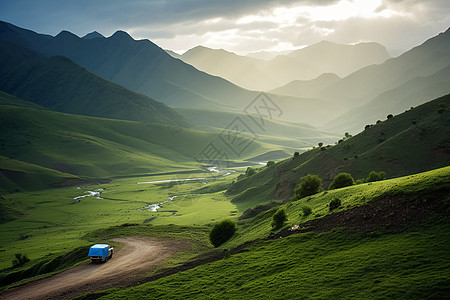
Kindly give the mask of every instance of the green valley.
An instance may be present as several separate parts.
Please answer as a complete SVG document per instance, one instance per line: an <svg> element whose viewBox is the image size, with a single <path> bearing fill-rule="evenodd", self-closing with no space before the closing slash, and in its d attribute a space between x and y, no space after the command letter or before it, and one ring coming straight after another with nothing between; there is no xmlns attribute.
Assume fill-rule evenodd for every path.
<svg viewBox="0 0 450 300"><path fill-rule="evenodd" d="M32 24L39 12L46 19L44 27L58 35L41 34L0 20L0 299L59 299L447 299L450 294L450 51L450 28L434 25L421 19L432 12L446 13L442 2L439 8L423 1L407 9L402 1L374 5L355 1L335 1L320 4L255 2L175 3L164 1L135 1L100 5L94 1L70 6L66 3L21 5L22 24ZM380 21L403 17L423 28L412 32L400 18L375 35L390 43L387 48L377 41L368 42ZM1 19L15 8L18 3L0 4ZM94 256L90 249L106 249L108 256ZM54 24L63 18L68 29ZM271 56L270 60L255 59L255 55ZM398 25L409 34L398 36ZM407 51L425 36L428 40ZM346 29L347 39L339 38Z"/></svg>

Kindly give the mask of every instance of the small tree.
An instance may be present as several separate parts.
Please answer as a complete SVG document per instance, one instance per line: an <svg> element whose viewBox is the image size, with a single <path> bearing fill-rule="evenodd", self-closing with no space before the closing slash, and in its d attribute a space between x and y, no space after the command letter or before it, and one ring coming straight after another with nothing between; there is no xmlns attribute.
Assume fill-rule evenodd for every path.
<svg viewBox="0 0 450 300"><path fill-rule="evenodd" d="M322 147L323 145L322 141L321 143L320 141L318 144L319 147Z"/></svg>
<svg viewBox="0 0 450 300"><path fill-rule="evenodd" d="M354 181L352 177L349 173L339 173L334 179L332 183L330 184L329 189L335 189L350 186L354 184Z"/></svg>
<svg viewBox="0 0 450 300"><path fill-rule="evenodd" d="M391 114L387 115L387 119L391 119L393 116L394 115Z"/></svg>
<svg viewBox="0 0 450 300"><path fill-rule="evenodd" d="M12 260L12 263L13 267L17 267L21 266L26 263L30 261L30 259L25 255L20 253L16 253L15 255L15 259Z"/></svg>
<svg viewBox="0 0 450 300"><path fill-rule="evenodd" d="M270 167L276 164L275 163L274 161L268 161L266 165L268 167Z"/></svg>
<svg viewBox="0 0 450 300"><path fill-rule="evenodd" d="M304 216L306 217L307 216L311 214L312 212L312 211L311 207L307 206L304 206L300 209L302 209L303 215Z"/></svg>
<svg viewBox="0 0 450 300"><path fill-rule="evenodd" d="M319 176L310 174L308 174L305 176L300 178L301 182L295 191L295 193L298 199L315 194L322 190L322 180Z"/></svg>
<svg viewBox="0 0 450 300"><path fill-rule="evenodd" d="M299 152L295 151L297 152L294 152L294 157L298 157L299 156Z"/></svg>
<svg viewBox="0 0 450 300"><path fill-rule="evenodd" d="M385 174L386 176L385 172L379 172L371 171L369 174L369 176L366 181L369 182L380 181L385 179L386 178Z"/></svg>
<svg viewBox="0 0 450 300"><path fill-rule="evenodd" d="M276 230L282 228L287 220L287 216L286 212L284 208L279 208L273 215L273 220L271 225L272 225L273 230Z"/></svg>
<svg viewBox="0 0 450 300"><path fill-rule="evenodd" d="M231 220L227 219L213 225L213 228L210 233L210 240L214 247L218 247L219 246L225 242L233 236L237 230L237 227L235 222Z"/></svg>
<svg viewBox="0 0 450 300"><path fill-rule="evenodd" d="M334 198L331 202L330 200L329 206L329 210L331 211L341 206L341 200L337 198Z"/></svg>
<svg viewBox="0 0 450 300"><path fill-rule="evenodd" d="M250 167L249 166L246 170L245 175L249 177L250 176L254 175L256 172L256 170L254 168Z"/></svg>

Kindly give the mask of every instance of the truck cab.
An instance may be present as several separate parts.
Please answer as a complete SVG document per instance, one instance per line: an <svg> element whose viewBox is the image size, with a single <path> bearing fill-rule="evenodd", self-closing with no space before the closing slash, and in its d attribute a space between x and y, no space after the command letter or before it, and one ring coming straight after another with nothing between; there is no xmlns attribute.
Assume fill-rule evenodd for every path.
<svg viewBox="0 0 450 300"><path fill-rule="evenodd" d="M113 253L113 247L107 244L96 244L92 246L91 245L88 255L92 262L105 262L112 257Z"/></svg>

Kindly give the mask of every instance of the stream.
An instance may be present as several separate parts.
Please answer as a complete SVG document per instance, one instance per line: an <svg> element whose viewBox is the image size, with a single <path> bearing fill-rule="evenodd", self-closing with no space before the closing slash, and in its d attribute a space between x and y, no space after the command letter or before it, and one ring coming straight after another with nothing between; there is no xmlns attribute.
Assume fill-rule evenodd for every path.
<svg viewBox="0 0 450 300"><path fill-rule="evenodd" d="M156 204L151 204L147 206L140 208L136 209L139 210L145 210L154 212L158 212L156 211L161 208L161 204L162 205L173 200L173 199L177 197L178 196L172 196L167 198L170 200L166 200Z"/></svg>
<svg viewBox="0 0 450 300"><path fill-rule="evenodd" d="M102 198L101 197L101 193L103 190L102 188L91 191L85 191L85 195L78 196L73 198L76 202L77 203L79 203L81 198L90 197L94 197L98 199L104 199Z"/></svg>

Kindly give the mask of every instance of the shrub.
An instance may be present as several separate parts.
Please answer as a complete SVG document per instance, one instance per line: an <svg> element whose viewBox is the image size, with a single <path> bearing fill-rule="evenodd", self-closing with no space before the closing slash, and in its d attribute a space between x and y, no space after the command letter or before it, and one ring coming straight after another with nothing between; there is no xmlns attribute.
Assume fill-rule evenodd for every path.
<svg viewBox="0 0 450 300"><path fill-rule="evenodd" d="M319 147L322 147L323 145L322 141L321 143L320 141L318 144Z"/></svg>
<svg viewBox="0 0 450 300"><path fill-rule="evenodd" d="M337 198L334 198L331 202L330 200L329 206L329 210L331 211L340 207L341 205L341 200Z"/></svg>
<svg viewBox="0 0 450 300"><path fill-rule="evenodd" d="M213 228L210 233L210 240L214 247L218 247L219 246L228 240L234 235L237 230L237 227L235 222L231 220L227 219L226 219L214 225Z"/></svg>
<svg viewBox="0 0 450 300"><path fill-rule="evenodd" d="M294 152L294 157L298 157L299 156L299 152Z"/></svg>
<svg viewBox="0 0 450 300"><path fill-rule="evenodd" d="M369 177L365 180L368 182L380 181L385 179L385 172L378 172L372 171L369 173Z"/></svg>
<svg viewBox="0 0 450 300"><path fill-rule="evenodd" d="M352 177L349 173L339 173L334 179L332 183L330 184L329 189L335 189L350 186L354 184L354 181Z"/></svg>
<svg viewBox="0 0 450 300"><path fill-rule="evenodd" d="M387 119L391 119L393 116L394 115L391 114L387 115Z"/></svg>
<svg viewBox="0 0 450 300"><path fill-rule="evenodd" d="M356 186L357 185L362 184L367 182L366 179L362 178L364 179L359 179L355 181Z"/></svg>
<svg viewBox="0 0 450 300"><path fill-rule="evenodd" d="M295 191L297 198L298 199L315 194L322 190L322 180L319 176L310 174L308 174L305 176L300 178L301 182Z"/></svg>
<svg viewBox="0 0 450 300"><path fill-rule="evenodd" d="M287 220L287 216L286 212L284 208L279 208L273 215L273 220L271 225L272 225L273 230L279 229L282 228Z"/></svg>
<svg viewBox="0 0 450 300"><path fill-rule="evenodd" d="M266 165L268 167L270 167L276 164L275 163L274 161L268 161Z"/></svg>
<svg viewBox="0 0 450 300"><path fill-rule="evenodd" d="M312 212L312 211L311 207L307 206L303 206L301 209L303 213L303 217L304 215L305 217L311 214Z"/></svg>
<svg viewBox="0 0 450 300"><path fill-rule="evenodd" d="M15 255L15 259L12 260L12 263L13 267L17 267L21 266L30 261L30 259L25 255L20 253L16 253Z"/></svg>
<svg viewBox="0 0 450 300"><path fill-rule="evenodd" d="M250 176L254 175L256 172L256 170L254 168L250 167L249 166L246 170L245 175L249 177Z"/></svg>

